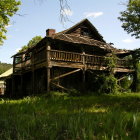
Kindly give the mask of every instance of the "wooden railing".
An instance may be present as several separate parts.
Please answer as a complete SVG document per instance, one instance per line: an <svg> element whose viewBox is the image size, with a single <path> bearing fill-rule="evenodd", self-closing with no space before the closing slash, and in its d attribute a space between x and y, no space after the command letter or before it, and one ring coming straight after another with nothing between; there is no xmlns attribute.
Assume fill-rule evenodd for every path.
<svg viewBox="0 0 140 140"><path fill-rule="evenodd" d="M98 56L92 55L85 55L85 62L86 64L95 65L100 65L104 66L107 65L107 61L106 61L105 57Z"/></svg>
<svg viewBox="0 0 140 140"><path fill-rule="evenodd" d="M88 65L95 66L93 65L102 66L107 66L108 64L108 59L107 61L106 57L93 55L84 54L80 53L69 52L63 51L53 50L47 51L43 50L39 52L37 53L39 54L36 54L30 58L22 60L21 58L21 62L18 63L14 65L15 69L23 69L27 67L31 67L31 66L36 64L41 63L44 61L49 61L47 60L46 59L46 55L47 57L46 53L50 53L49 54L50 63L52 61L60 62L75 63L78 65L79 64ZM129 67L128 65L128 61L127 61L123 59L117 59L117 62L116 67ZM32 61L32 57L34 58Z"/></svg>
<svg viewBox="0 0 140 140"><path fill-rule="evenodd" d="M107 61L106 57L94 55L91 55L79 53L68 52L55 50L51 50L50 53L50 60L53 61L61 61L66 62L81 63L85 64L94 65L107 66L108 64L108 59ZM123 59L117 59L116 66L119 67L129 67L128 65L128 61L127 61Z"/></svg>
<svg viewBox="0 0 140 140"><path fill-rule="evenodd" d="M129 63L131 63L127 60L121 59L118 59L117 62L117 67L127 67L125 68L130 67Z"/></svg>
<svg viewBox="0 0 140 140"><path fill-rule="evenodd" d="M60 61L75 62L80 63L83 61L82 57L84 56L82 54L78 53L67 52L63 51L51 50L50 53L50 60L55 61Z"/></svg>

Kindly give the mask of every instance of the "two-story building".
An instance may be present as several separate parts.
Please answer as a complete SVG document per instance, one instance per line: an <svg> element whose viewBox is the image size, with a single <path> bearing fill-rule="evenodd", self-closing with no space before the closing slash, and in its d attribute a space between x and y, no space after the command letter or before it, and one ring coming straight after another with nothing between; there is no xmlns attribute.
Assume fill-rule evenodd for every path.
<svg viewBox="0 0 140 140"><path fill-rule="evenodd" d="M15 54L13 57L13 75L6 80L7 86L6 94L13 96L18 96L49 92L50 90L59 89L67 90L73 88L79 90L83 88L83 86L87 84L90 85L91 80L87 80L92 76L92 73L96 74L105 73L109 72L108 67L108 59L105 58L111 57L115 55L117 59L116 66L113 70L114 74L122 75L123 74L132 73L133 69L129 67L128 61L124 58L127 56L132 54L132 51L126 50L122 50L114 48L113 46L105 41L102 36L97 30L90 22L89 20L85 19L72 27L62 32L56 33L54 29L48 29L46 32L46 36L35 46L23 52Z"/></svg>

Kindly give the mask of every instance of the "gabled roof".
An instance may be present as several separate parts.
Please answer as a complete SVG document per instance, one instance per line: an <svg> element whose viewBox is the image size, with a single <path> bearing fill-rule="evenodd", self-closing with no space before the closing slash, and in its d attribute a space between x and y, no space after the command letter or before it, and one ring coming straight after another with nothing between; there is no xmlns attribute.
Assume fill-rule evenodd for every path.
<svg viewBox="0 0 140 140"><path fill-rule="evenodd" d="M86 38L81 36L77 36L69 34L62 34L64 33L57 35L53 36L53 39L60 40L72 43L79 44L83 44L91 46L96 46L107 51L109 51L115 48L113 48L113 47L108 44L97 40Z"/></svg>
<svg viewBox="0 0 140 140"><path fill-rule="evenodd" d="M112 52L116 54L127 54L132 53L131 51L127 50L118 49L112 46L104 41L102 36L98 31L92 24L88 19L85 19L81 21L68 29L58 33L56 33L52 36L48 36L43 38L35 47L40 46L41 42L47 41L49 39L58 40L67 42L77 44L88 45L92 47L94 47L95 46L108 52ZM88 29L89 27L91 31L92 30L96 37L97 35L99 39L100 40L95 40L95 39L84 36L78 36L74 34L71 34L71 32L78 27L83 24L84 22L88 27ZM21 55L26 52L34 48L34 47L32 48L30 48L24 52L18 53L13 56L20 55Z"/></svg>
<svg viewBox="0 0 140 140"><path fill-rule="evenodd" d="M93 46L99 47L99 48L109 52L114 52L112 53L118 54L131 53L129 52L131 51L127 50L118 49L112 46L104 41L102 36L98 31L92 24L88 19L85 19L81 21L68 29L61 32L57 33L51 37L50 38L58 40L60 40L72 43L79 44L83 44ZM70 34L72 31L80 25L84 23L86 23L95 34L96 32L96 36L98 36L99 37L101 41L86 37L87 36L77 36L73 34Z"/></svg>
<svg viewBox="0 0 140 140"><path fill-rule="evenodd" d="M55 35L64 34L69 34L75 29L81 25L83 24L87 24L88 28L90 28L90 30L101 40L99 41L105 42L105 39L104 41L103 37L93 25L88 19L83 19L83 20L79 22L73 26L68 29L58 33Z"/></svg>

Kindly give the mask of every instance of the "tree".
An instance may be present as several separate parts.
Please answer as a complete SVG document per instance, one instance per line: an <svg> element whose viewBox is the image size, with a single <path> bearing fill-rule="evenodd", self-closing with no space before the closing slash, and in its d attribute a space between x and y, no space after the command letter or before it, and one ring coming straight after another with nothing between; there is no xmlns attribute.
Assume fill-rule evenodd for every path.
<svg viewBox="0 0 140 140"><path fill-rule="evenodd" d="M132 58L133 64L134 70L135 70L133 74L133 81L131 87L132 91L136 92L140 91L140 87L139 89L140 85L140 48L138 49L137 49L133 52L132 56L133 60Z"/></svg>
<svg viewBox="0 0 140 140"><path fill-rule="evenodd" d="M63 22L70 21L69 17L67 15L66 11L72 11L71 10L67 0L59 0L60 4L60 20L63 25L65 23ZM68 10L66 10L66 9L67 9Z"/></svg>
<svg viewBox="0 0 140 140"><path fill-rule="evenodd" d="M21 52L25 51L29 48L33 47L43 38L40 36L36 36L34 37L29 41L27 45L25 45L21 48L22 49L18 51Z"/></svg>
<svg viewBox="0 0 140 140"><path fill-rule="evenodd" d="M140 0L129 0L128 4L127 5L127 9L125 11L121 12L121 17L119 17L120 21L124 22L123 23L122 26L126 32L132 35L130 36L135 36L135 38L140 38Z"/></svg>
<svg viewBox="0 0 140 140"><path fill-rule="evenodd" d="M7 31L6 27L8 26L10 21L10 17L12 17L18 10L18 8L21 3L19 0L18 1L14 0L0 0L0 45L4 44L3 43L3 40L6 39L6 35L5 34Z"/></svg>
<svg viewBox="0 0 140 140"><path fill-rule="evenodd" d="M12 68L12 64L2 63L0 61L0 74L4 73L6 71L11 68Z"/></svg>

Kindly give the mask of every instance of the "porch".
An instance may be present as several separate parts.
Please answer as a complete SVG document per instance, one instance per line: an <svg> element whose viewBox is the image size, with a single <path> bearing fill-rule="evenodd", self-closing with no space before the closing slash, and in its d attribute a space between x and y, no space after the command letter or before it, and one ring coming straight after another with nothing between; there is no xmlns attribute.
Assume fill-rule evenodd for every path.
<svg viewBox="0 0 140 140"><path fill-rule="evenodd" d="M13 71L15 74L17 73L29 71L43 67L48 67L50 68L55 66L56 67L62 67L73 68L89 70L101 70L108 71L109 60L107 59L110 57L99 56L95 55L91 55L83 53L79 53L63 51L55 50L45 50L43 49L36 53L37 54L29 52L25 54L22 54L14 56L14 60ZM114 68L114 72L133 72L133 70L131 66L129 61L124 59L117 59L115 60L116 64L115 63L116 67Z"/></svg>

